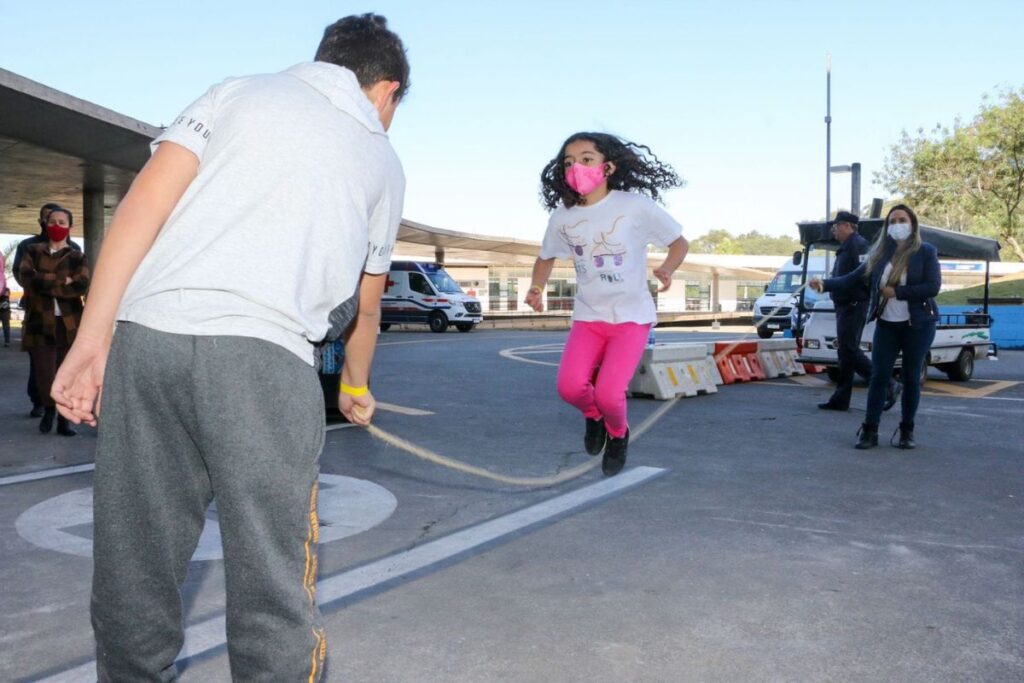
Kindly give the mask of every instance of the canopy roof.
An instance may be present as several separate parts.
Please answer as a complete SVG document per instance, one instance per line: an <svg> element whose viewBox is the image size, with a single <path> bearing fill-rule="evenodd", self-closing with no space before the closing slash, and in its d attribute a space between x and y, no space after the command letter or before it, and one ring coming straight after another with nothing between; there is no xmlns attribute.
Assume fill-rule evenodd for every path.
<svg viewBox="0 0 1024 683"><path fill-rule="evenodd" d="M990 238L956 232L931 226L920 224L922 240L933 245L938 251L940 257L956 259L990 261L1000 261L998 241ZM825 249L834 249L838 247L838 241L833 237L830 224L825 222L798 222L801 245ZM884 220L880 218L874 219L860 219L858 233L866 239L872 241L884 225Z"/></svg>

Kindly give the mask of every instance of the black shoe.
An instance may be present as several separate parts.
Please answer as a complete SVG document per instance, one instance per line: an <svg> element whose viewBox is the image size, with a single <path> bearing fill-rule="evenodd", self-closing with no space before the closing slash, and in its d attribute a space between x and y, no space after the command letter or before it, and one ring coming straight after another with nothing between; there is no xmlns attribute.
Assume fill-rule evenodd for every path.
<svg viewBox="0 0 1024 683"><path fill-rule="evenodd" d="M836 404L830 400L825 402L818 404L818 408L823 410L840 411L848 411L850 406L843 406Z"/></svg>
<svg viewBox="0 0 1024 683"><path fill-rule="evenodd" d="M42 433L49 433L52 429L56 411L54 407L45 407L39 425L39 431Z"/></svg>
<svg viewBox="0 0 1024 683"><path fill-rule="evenodd" d="M863 450L872 448L878 445L878 424L863 423L858 432L859 439L854 448Z"/></svg>
<svg viewBox="0 0 1024 683"><path fill-rule="evenodd" d="M594 419L586 418L586 425L584 441L585 449L588 454L594 456L598 455L605 448L607 437L607 433L603 419Z"/></svg>
<svg viewBox="0 0 1024 683"><path fill-rule="evenodd" d="M629 429L621 438L617 438L609 436L607 442L602 462L602 471L607 476L612 476L620 472L623 468L626 462L629 437Z"/></svg>
<svg viewBox="0 0 1024 683"><path fill-rule="evenodd" d="M887 411L892 408L899 399L903 389L902 384L895 381L891 381L888 387L885 403L883 405L883 411Z"/></svg>
<svg viewBox="0 0 1024 683"><path fill-rule="evenodd" d="M40 404L36 404L30 412L29 416L32 418L41 418L44 414L44 406Z"/></svg>
<svg viewBox="0 0 1024 683"><path fill-rule="evenodd" d="M56 430L57 434L64 436L74 436L78 433L73 429L72 429L68 420L62 416L58 414L56 423L57 425Z"/></svg>
<svg viewBox="0 0 1024 683"><path fill-rule="evenodd" d="M897 447L901 449L912 449L917 448L914 439L914 423L901 422L898 427L899 439ZM894 433L890 440L890 445L892 445L892 441L896 434Z"/></svg>

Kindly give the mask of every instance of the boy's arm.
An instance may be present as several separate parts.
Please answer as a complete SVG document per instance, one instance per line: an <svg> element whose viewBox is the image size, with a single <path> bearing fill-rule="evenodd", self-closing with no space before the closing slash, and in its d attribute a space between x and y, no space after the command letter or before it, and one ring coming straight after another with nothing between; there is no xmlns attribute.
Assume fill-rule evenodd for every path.
<svg viewBox="0 0 1024 683"><path fill-rule="evenodd" d="M345 357L341 377L342 383L359 391L368 386L370 369L378 336L381 319L380 303L388 278L388 273L374 274L364 272L360 281L358 312L348 332L345 343ZM365 426L370 423L375 405L375 401L369 390L358 397L342 391L339 396L339 408L350 422Z"/></svg>
<svg viewBox="0 0 1024 683"><path fill-rule="evenodd" d="M55 377L51 393L61 414L76 423L84 421L94 426L100 410L100 394L107 354L110 346L116 316L124 291L142 260L152 245L159 231L198 171L198 157L184 147L170 142L162 142L134 180L128 193L118 206L105 238L92 281L87 305L73 345Z"/></svg>

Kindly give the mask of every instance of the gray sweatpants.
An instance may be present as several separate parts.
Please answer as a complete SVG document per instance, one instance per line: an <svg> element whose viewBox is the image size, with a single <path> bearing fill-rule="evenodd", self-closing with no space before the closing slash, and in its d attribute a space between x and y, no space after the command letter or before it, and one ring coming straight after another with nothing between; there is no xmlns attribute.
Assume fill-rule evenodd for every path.
<svg viewBox="0 0 1024 683"><path fill-rule="evenodd" d="M97 647L97 668L99 681L167 681L176 678L175 659L183 644L181 585L204 524L207 507L215 499L223 543L226 590L228 653L234 681L316 681L322 672L326 642L315 600L317 523L316 484L324 438L324 401L315 370L282 347L254 338L168 334L134 324L118 324L105 373L94 481L94 570L91 612Z"/></svg>

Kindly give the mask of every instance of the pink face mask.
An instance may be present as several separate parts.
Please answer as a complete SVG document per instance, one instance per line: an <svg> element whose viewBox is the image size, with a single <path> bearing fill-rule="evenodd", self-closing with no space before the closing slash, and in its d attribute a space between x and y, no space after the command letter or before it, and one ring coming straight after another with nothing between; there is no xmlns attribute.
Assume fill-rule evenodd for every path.
<svg viewBox="0 0 1024 683"><path fill-rule="evenodd" d="M596 167L588 167L576 161L570 168L566 169L565 175L567 184L575 191L582 195L587 195L591 193L605 181L605 171L606 163Z"/></svg>

